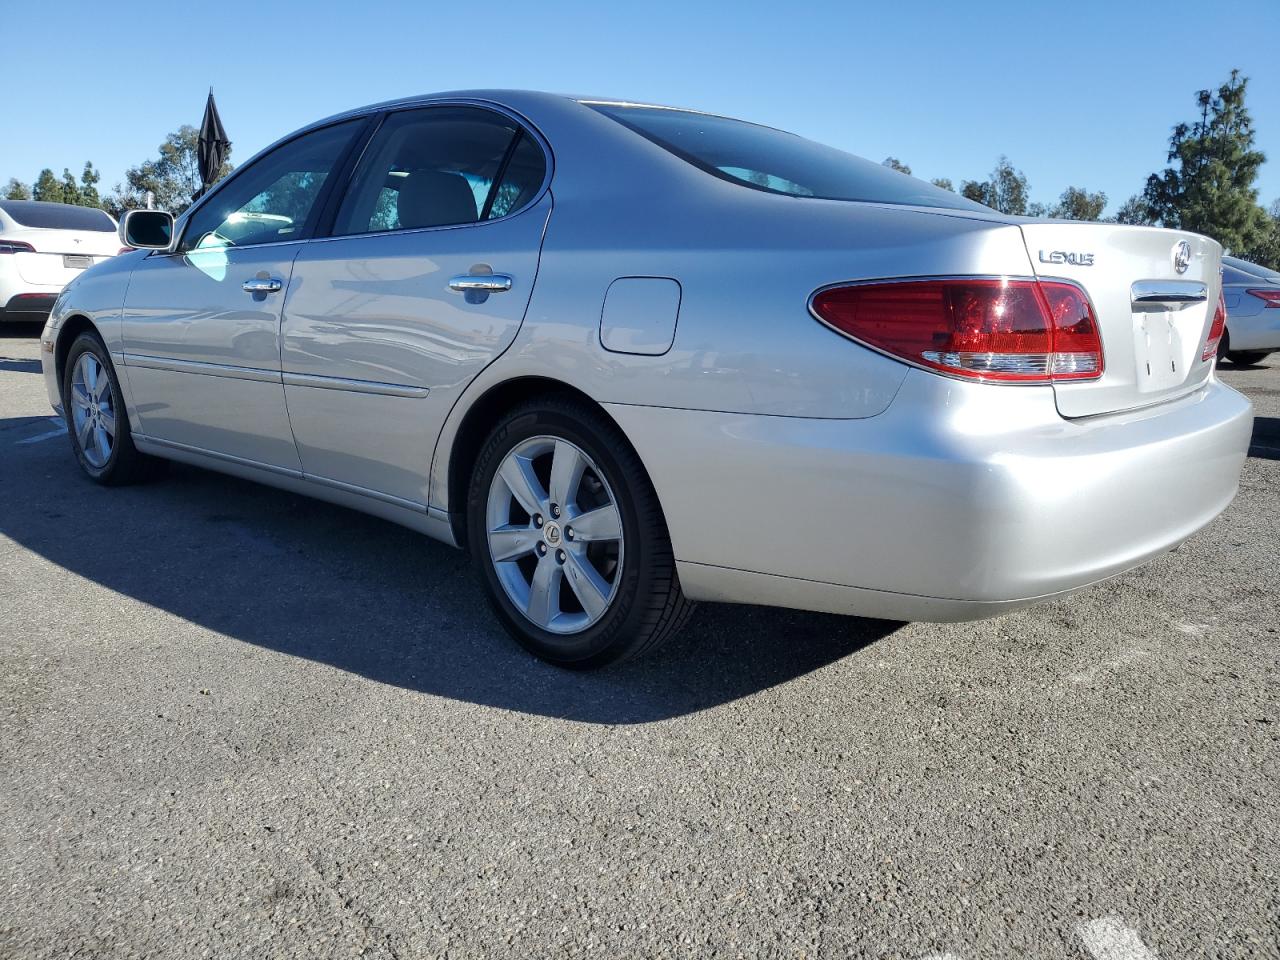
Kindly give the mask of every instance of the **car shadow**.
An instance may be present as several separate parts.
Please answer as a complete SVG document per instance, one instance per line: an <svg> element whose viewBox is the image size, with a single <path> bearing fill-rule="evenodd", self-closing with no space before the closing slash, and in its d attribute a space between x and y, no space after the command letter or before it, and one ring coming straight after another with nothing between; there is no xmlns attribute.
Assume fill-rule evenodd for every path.
<svg viewBox="0 0 1280 960"><path fill-rule="evenodd" d="M539 662L510 641L488 609L465 554L377 518L237 479L174 464L163 477L138 487L107 489L81 476L64 437L21 444L17 441L49 430L46 418L17 418L0 422L0 534L70 572L196 625L257 646L411 690L531 714L606 724L644 724L708 709L795 679L857 652L899 628L897 623L757 607L702 604L679 638L649 657L587 674L564 671Z"/></svg>
<svg viewBox="0 0 1280 960"><path fill-rule="evenodd" d="M1254 421L1252 438L1248 456L1264 459L1280 460L1280 418L1265 416L1256 416Z"/></svg>
<svg viewBox="0 0 1280 960"><path fill-rule="evenodd" d="M44 319L35 321L18 321L8 320L0 322L0 340L23 340L30 341L39 337L44 326Z"/></svg>

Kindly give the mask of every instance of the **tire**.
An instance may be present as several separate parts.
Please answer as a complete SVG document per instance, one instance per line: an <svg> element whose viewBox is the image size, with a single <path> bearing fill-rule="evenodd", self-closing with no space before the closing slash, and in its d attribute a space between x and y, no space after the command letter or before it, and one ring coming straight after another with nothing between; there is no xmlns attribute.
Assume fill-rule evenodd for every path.
<svg viewBox="0 0 1280 960"><path fill-rule="evenodd" d="M62 392L64 415L72 448L84 472L95 482L110 486L123 485L140 481L153 474L160 461L140 453L134 445L130 426L117 376L105 346L95 333L84 332L77 337L69 350L63 375Z"/></svg>
<svg viewBox="0 0 1280 960"><path fill-rule="evenodd" d="M1269 351L1231 351L1226 354L1227 358L1234 364L1238 366L1252 366L1260 363L1269 355Z"/></svg>
<svg viewBox="0 0 1280 960"><path fill-rule="evenodd" d="M682 595L666 524L655 492L642 463L618 427L593 406L570 396L552 396L523 404L502 417L486 439L473 469L467 501L467 545L496 615L514 639L533 654L560 667L590 670L647 653L678 632L695 606ZM553 504L552 495L567 502Z"/></svg>

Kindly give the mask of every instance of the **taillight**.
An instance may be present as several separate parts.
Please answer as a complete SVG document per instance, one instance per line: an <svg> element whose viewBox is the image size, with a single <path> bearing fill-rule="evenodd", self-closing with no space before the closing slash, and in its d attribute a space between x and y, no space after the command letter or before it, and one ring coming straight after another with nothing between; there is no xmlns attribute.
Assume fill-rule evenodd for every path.
<svg viewBox="0 0 1280 960"><path fill-rule="evenodd" d="M19 241L0 239L0 255L22 253L34 253L35 249L31 244Z"/></svg>
<svg viewBox="0 0 1280 960"><path fill-rule="evenodd" d="M1207 340L1202 355L1202 360L1210 360L1216 357L1219 343L1225 331L1226 313L1225 302L1221 291L1213 317Z"/></svg>
<svg viewBox="0 0 1280 960"><path fill-rule="evenodd" d="M124 246L119 248L116 255L122 255L128 253L133 252L136 248L129 246Z"/></svg>
<svg viewBox="0 0 1280 960"><path fill-rule="evenodd" d="M1264 309L1280 309L1280 287L1267 289L1249 289L1245 292L1264 301L1265 305Z"/></svg>
<svg viewBox="0 0 1280 960"><path fill-rule="evenodd" d="M904 360L956 376L983 381L1010 382L1045 382L1097 378L1103 371L1103 356L1097 321L1087 297L1076 285L1050 280L964 279L877 282L832 288L815 295L811 304L818 318L848 336Z"/></svg>

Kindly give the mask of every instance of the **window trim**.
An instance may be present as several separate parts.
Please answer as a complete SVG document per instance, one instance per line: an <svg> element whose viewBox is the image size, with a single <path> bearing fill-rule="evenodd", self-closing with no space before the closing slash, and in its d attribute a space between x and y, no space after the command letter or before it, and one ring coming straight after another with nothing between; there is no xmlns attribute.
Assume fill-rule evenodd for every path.
<svg viewBox="0 0 1280 960"><path fill-rule="evenodd" d="M151 251L149 256L172 257L185 257L193 251L181 249L191 221L197 213L219 193L243 175L284 148L305 136L334 128L343 124L356 122L356 127L334 166L332 173L321 186L320 193L299 234L290 238L224 249L253 249L305 242L313 236L321 222L320 217L336 187L337 175L346 170L348 162L357 145L362 148L367 141L370 125L371 114L357 114L340 117L322 125L306 127L273 144L250 159L246 164L218 183L182 214L180 230L176 230L176 240L171 251Z"/></svg>
<svg viewBox="0 0 1280 960"><path fill-rule="evenodd" d="M310 242L323 242L483 227L504 222L521 215L537 206L549 191L554 172L554 155L549 143L539 130L525 117L504 105L488 101L449 98L402 104L376 113L376 121L361 144L359 154L345 171L340 194L336 186L321 220L313 234L305 239ZM369 146L384 122L394 114L423 111L434 108L462 106L480 109L495 113L515 123L518 132L513 136L498 172L504 174L515 147L527 136L542 150L544 162L544 177L532 199L517 210L501 217L467 223L338 234L332 232L337 213ZM500 182L500 176L495 178L491 194Z"/></svg>

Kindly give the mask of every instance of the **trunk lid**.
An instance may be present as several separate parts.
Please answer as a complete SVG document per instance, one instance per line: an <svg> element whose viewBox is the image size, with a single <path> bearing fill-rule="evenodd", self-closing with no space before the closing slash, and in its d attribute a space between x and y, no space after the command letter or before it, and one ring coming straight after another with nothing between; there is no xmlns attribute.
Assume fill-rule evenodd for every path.
<svg viewBox="0 0 1280 960"><path fill-rule="evenodd" d="M110 232L51 229L19 229L5 231L4 239L30 244L36 252L13 254L18 274L24 282L39 285L65 285L90 266L116 254L121 246L116 234Z"/></svg>
<svg viewBox="0 0 1280 960"><path fill-rule="evenodd" d="M1040 278L1072 280L1086 291L1096 312L1103 349L1104 372L1098 380L1054 383L1057 408L1064 417L1081 417L1114 412L1164 401L1192 392L1209 378L1214 362L1201 357L1221 288L1221 247L1217 242L1198 234L1151 227L1068 221L1039 221L1020 224L1033 267Z"/></svg>

